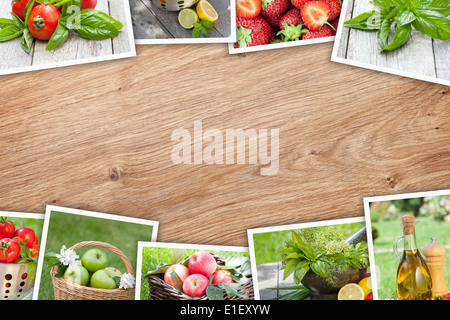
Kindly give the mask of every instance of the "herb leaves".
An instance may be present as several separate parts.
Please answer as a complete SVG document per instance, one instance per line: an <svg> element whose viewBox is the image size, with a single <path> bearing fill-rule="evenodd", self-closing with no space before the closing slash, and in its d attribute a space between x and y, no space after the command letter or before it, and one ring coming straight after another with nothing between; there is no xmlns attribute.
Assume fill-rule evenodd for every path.
<svg viewBox="0 0 450 320"><path fill-rule="evenodd" d="M410 37L413 28L423 34L435 39L446 41L450 39L450 21L448 17L450 14L450 4L448 0L372 0L378 10L369 11L361 14L356 17L344 22L344 26L351 28L367 31L376 31L378 43L382 51L392 51L397 49L406 43ZM392 27L396 31L391 42L388 42L389 33Z"/></svg>

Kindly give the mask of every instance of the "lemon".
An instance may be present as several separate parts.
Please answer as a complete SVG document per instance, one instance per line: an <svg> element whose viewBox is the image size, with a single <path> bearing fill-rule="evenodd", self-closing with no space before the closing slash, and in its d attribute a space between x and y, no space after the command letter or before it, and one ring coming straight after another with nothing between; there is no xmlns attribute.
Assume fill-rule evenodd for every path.
<svg viewBox="0 0 450 320"><path fill-rule="evenodd" d="M188 8L184 8L186 9L181 10L178 16L178 20L180 24L183 28L189 29L193 28L194 24L198 21L198 16L195 10Z"/></svg>
<svg viewBox="0 0 450 320"><path fill-rule="evenodd" d="M348 283L339 290L338 295L338 300L364 300L365 297L363 289L357 284L355 283Z"/></svg>
<svg viewBox="0 0 450 320"><path fill-rule="evenodd" d="M367 277L363 279L357 284L363 289L364 293L365 298L371 291L372 293L372 288L371 277Z"/></svg>
<svg viewBox="0 0 450 320"><path fill-rule="evenodd" d="M216 11L213 7L209 2L205 0L201 0L197 5L196 8L199 18L203 20L207 20L213 22L217 20L218 19L218 15Z"/></svg>

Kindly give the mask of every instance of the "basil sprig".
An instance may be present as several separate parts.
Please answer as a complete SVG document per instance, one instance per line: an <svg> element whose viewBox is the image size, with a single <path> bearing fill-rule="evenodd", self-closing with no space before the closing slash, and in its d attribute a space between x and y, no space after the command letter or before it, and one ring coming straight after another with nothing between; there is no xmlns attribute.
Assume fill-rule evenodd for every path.
<svg viewBox="0 0 450 320"><path fill-rule="evenodd" d="M377 41L382 51L392 51L397 49L406 43L410 37L413 28L418 31L432 38L445 41L450 40L450 21L448 17L450 14L450 2L447 0L372 0L378 10L369 11L361 14L356 17L344 22L344 26L365 31L377 31ZM394 27L395 33L392 41L388 43L389 30Z"/></svg>
<svg viewBox="0 0 450 320"><path fill-rule="evenodd" d="M117 20L105 13L98 10L87 9L81 10L82 0L31 0L25 8L25 18L23 22L16 14L11 13L12 19L0 18L0 42L6 42L22 36L21 47L25 52L30 53L32 45L35 39L31 35L26 22L28 22L34 3L51 4L58 8L62 6L60 19L57 27L54 33L48 42L46 48L49 51L57 49L64 45L69 38L69 30L72 30L82 38L90 40L103 40L117 37L124 26L123 23Z"/></svg>

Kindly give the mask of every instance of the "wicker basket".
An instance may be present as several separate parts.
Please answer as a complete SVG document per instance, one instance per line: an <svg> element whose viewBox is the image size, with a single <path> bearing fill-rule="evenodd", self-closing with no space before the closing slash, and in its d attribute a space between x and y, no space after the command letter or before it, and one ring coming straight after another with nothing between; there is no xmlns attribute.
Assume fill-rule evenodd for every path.
<svg viewBox="0 0 450 320"><path fill-rule="evenodd" d="M111 289L101 289L78 285L61 278L54 277L59 270L58 266L54 266L50 271L54 289L55 300L129 300L132 298L135 288L127 290L121 288ZM117 248L107 243L95 241L85 241L74 245L70 249L74 250L86 247L98 247L106 249L118 255L126 265L127 272L134 276L134 272L130 261L124 254L124 253Z"/></svg>
<svg viewBox="0 0 450 320"><path fill-rule="evenodd" d="M185 8L188 8L192 6L198 2L200 0L149 0L156 6L165 10L172 11L179 11Z"/></svg>
<svg viewBox="0 0 450 320"><path fill-rule="evenodd" d="M165 283L164 278L164 273L159 274L155 274L147 276L147 280L149 285L149 299L152 300L207 300L207 296L199 297L191 297L186 295L178 290L172 286ZM254 295L253 282L251 276L245 285L243 285L241 290L237 291L241 294L247 296L246 300L254 300ZM243 300L244 298L233 295L224 294L223 300ZM225 265L225 261L224 259L213 254L214 258L215 258L218 265L221 266Z"/></svg>

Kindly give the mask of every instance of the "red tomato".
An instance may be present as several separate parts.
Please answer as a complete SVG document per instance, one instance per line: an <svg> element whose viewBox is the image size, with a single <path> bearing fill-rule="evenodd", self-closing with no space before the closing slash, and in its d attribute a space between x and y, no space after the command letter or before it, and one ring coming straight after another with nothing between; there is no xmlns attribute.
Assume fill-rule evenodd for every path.
<svg viewBox="0 0 450 320"><path fill-rule="evenodd" d="M6 220L6 217L2 217L0 220L0 238L10 238L13 236L15 229L15 227L12 221Z"/></svg>
<svg viewBox="0 0 450 320"><path fill-rule="evenodd" d="M81 9L83 10L84 9L95 9L95 8L97 4L97 0L82 0L82 5Z"/></svg>
<svg viewBox="0 0 450 320"><path fill-rule="evenodd" d="M365 298L365 300L373 300L373 293L371 292L368 294L367 295Z"/></svg>
<svg viewBox="0 0 450 320"><path fill-rule="evenodd" d="M25 19L25 15L24 11L26 6L30 0L13 0L11 4L12 8L12 12L17 15L20 19L24 20ZM35 2L33 6L34 7L35 7L40 3Z"/></svg>
<svg viewBox="0 0 450 320"><path fill-rule="evenodd" d="M5 239L0 240L0 262L5 263L11 263L15 262L18 258L20 258L21 249L19 244L14 240L7 238L3 238Z"/></svg>
<svg viewBox="0 0 450 320"><path fill-rule="evenodd" d="M49 4L41 4L34 8L31 13L28 22L28 27L31 34L36 39L45 41L49 40L57 28L59 19L61 15L60 11L54 6Z"/></svg>
<svg viewBox="0 0 450 320"><path fill-rule="evenodd" d="M39 245L35 245L31 247L30 250L32 252L32 256L33 258L35 257L39 257L40 247Z"/></svg>
<svg viewBox="0 0 450 320"><path fill-rule="evenodd" d="M36 239L36 236L34 230L28 227L23 226L23 227L18 228L14 234L15 237L19 237L22 238L28 248L31 248Z"/></svg>
<svg viewBox="0 0 450 320"><path fill-rule="evenodd" d="M446 300L450 300L450 292L446 294L443 298Z"/></svg>

